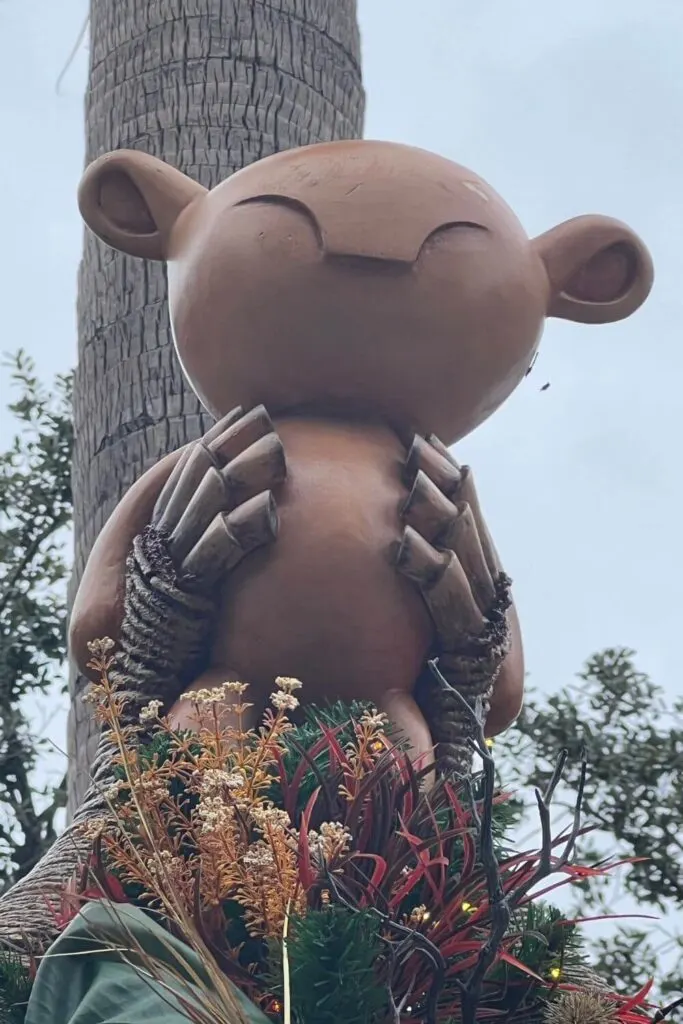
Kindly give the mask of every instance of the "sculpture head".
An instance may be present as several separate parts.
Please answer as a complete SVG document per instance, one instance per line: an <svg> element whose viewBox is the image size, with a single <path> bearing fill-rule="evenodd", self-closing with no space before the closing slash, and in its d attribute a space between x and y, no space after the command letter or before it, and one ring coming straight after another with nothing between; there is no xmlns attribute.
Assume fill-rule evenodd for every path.
<svg viewBox="0 0 683 1024"><path fill-rule="evenodd" d="M103 156L86 170L78 198L85 222L104 242L130 255L168 262L170 316L179 358L200 399L216 417L237 405L265 404L273 415L304 412L380 417L401 429L436 433L449 445L465 435L497 409L522 379L538 347L546 316L593 324L616 321L633 314L650 292L654 270L646 247L626 225L602 216L577 217L530 241L515 215L489 185L467 169L423 150L387 142L357 141L328 143L282 152L245 168L209 192L170 166L141 152L119 151Z"/></svg>

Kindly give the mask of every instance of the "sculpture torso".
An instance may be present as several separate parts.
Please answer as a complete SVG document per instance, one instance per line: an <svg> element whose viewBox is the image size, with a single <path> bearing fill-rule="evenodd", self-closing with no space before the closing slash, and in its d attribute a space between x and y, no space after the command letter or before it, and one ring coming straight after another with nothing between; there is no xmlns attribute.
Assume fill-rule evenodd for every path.
<svg viewBox="0 0 683 1024"><path fill-rule="evenodd" d="M288 478L276 494L280 523L277 543L254 553L231 574L223 593L223 607L216 627L212 664L237 674L267 694L276 675L293 675L304 682L307 700L325 700L330 694L347 699L363 695L372 700L388 688L411 692L432 643L433 630L425 605L414 585L397 575L390 553L402 534L399 511L407 492L400 475L406 454L398 438L387 428L367 424L308 418L274 420L287 456Z"/></svg>

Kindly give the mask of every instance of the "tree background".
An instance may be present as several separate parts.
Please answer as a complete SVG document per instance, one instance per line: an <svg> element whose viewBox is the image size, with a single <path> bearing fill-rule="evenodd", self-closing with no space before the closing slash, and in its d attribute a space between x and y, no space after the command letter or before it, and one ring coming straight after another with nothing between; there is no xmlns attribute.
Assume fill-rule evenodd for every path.
<svg viewBox="0 0 683 1024"><path fill-rule="evenodd" d="M60 809L66 805L65 759L59 757L56 765L51 746L41 732L56 696L66 694L66 584L70 568L66 541L72 518L71 465L73 434L71 411L71 376L59 375L48 388L36 376L33 362L21 351L8 361L15 396L8 409L17 421L17 432L9 449L0 454L0 893L30 870L57 835ZM51 769L56 767L59 782L50 782Z"/></svg>
<svg viewBox="0 0 683 1024"><path fill-rule="evenodd" d="M662 923L634 918L618 922L616 941L612 922L602 935L595 936L591 925L586 926L604 978L618 990L624 987L634 992L648 974L657 979L658 990L664 997L683 994L683 932L673 916L683 905L683 700L667 701L665 691L639 669L633 650L609 649L590 657L575 682L549 697L530 691L518 723L497 742L500 779L527 800L531 786L546 786L560 750L567 749L570 759L565 784L558 796L557 806L573 809L578 795L581 757L587 758L588 774L583 803L587 822L596 826L596 831L581 843L581 863L596 864L604 858L638 858L638 862L600 879L591 879L572 891L571 900L576 917L621 914L664 916Z"/></svg>

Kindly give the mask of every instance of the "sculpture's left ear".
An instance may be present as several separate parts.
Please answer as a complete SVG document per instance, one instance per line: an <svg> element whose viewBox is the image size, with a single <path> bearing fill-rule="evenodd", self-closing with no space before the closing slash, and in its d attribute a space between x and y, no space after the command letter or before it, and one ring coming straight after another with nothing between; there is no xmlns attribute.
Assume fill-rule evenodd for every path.
<svg viewBox="0 0 683 1024"><path fill-rule="evenodd" d="M100 157L87 168L80 184L78 198L82 217L91 230L109 246L133 256L160 261L167 259L171 232L180 214L194 200L206 194L206 189L170 165L141 151L118 150Z"/></svg>
<svg viewBox="0 0 683 1024"><path fill-rule="evenodd" d="M621 222L603 216L583 216L566 221L535 239L532 244L545 265L550 285L550 293L547 315L583 323L604 323L617 321L629 316L641 306L651 290L654 274L651 256L643 243L633 231Z"/></svg>

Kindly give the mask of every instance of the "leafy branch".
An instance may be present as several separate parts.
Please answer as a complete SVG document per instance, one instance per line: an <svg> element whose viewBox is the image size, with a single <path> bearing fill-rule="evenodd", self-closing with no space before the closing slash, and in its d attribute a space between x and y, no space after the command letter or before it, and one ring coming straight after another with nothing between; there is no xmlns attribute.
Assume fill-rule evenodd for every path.
<svg viewBox="0 0 683 1024"><path fill-rule="evenodd" d="M71 464L73 433L71 418L71 376L59 375L49 391L38 381L32 361L22 350L8 360L18 397L8 407L20 426L8 449L0 454L0 671L0 809L3 820L0 826L0 892L29 871L55 839L55 817L65 802L65 780L55 787L36 788L33 774L44 745L35 730L35 695L44 694L60 679L66 657L66 580L69 568L64 557L64 538L72 517ZM29 713L27 700L33 703Z"/></svg>
<svg viewBox="0 0 683 1024"><path fill-rule="evenodd" d="M549 781L559 749L568 749L571 761L563 783L563 793L571 803L582 785L585 814L598 828L583 855L584 863L599 864L607 849L633 861L623 873L623 892L642 906L669 913L683 905L683 700L668 700L663 689L635 667L633 650L611 648L590 658L575 684L539 701L531 692L516 726L498 743L498 760L507 782L524 790L531 782L542 785ZM607 941L595 943L599 972L616 988L629 988L642 971L659 976L661 995L677 995L683 988L683 932L678 931L657 945L656 935L625 927ZM614 911L614 893L607 878L593 878L577 884L577 915ZM591 767L587 780L572 763L583 753ZM668 955L676 966L670 973L662 972L662 962Z"/></svg>

